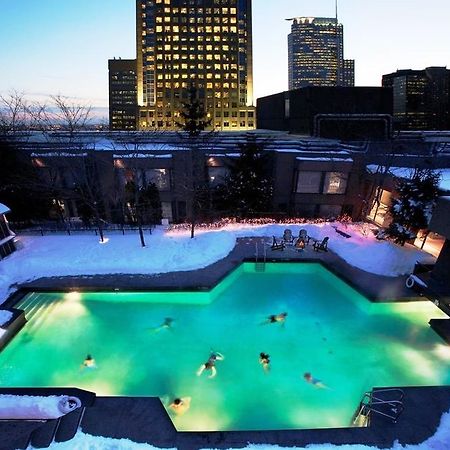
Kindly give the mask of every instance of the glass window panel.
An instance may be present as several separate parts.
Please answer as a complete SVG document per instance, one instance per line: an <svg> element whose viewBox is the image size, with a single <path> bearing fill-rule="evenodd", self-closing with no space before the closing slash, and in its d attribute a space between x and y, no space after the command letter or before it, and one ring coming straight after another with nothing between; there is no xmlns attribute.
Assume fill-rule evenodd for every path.
<svg viewBox="0 0 450 450"><path fill-rule="evenodd" d="M328 194L345 194L347 185L348 175L347 173L339 172L327 172L325 176L324 188L323 193Z"/></svg>
<svg viewBox="0 0 450 450"><path fill-rule="evenodd" d="M322 172L304 171L299 171L298 174L297 188L296 192L301 193L320 193L320 186L321 182Z"/></svg>

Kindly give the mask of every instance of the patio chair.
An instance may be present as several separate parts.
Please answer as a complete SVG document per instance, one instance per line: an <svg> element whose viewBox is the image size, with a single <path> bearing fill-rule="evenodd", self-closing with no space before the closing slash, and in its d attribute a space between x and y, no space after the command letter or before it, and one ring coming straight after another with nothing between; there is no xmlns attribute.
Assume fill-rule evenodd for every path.
<svg viewBox="0 0 450 450"><path fill-rule="evenodd" d="M289 245L293 245L294 243L294 238L290 229L285 229L282 239L284 244Z"/></svg>
<svg viewBox="0 0 450 450"><path fill-rule="evenodd" d="M279 242L277 241L275 236L273 236L273 241L271 246L271 250L273 251L275 250L279 250L283 251L285 247L285 243L282 241Z"/></svg>
<svg viewBox="0 0 450 450"><path fill-rule="evenodd" d="M299 230L299 234L297 240L297 241L302 240L306 245L309 244L310 238L310 236L308 236L307 231L306 229L301 229Z"/></svg>
<svg viewBox="0 0 450 450"><path fill-rule="evenodd" d="M325 237L324 238L321 242L319 241L315 241L313 245L314 250L317 251L321 250L326 251L328 251L327 245L328 246L329 236Z"/></svg>

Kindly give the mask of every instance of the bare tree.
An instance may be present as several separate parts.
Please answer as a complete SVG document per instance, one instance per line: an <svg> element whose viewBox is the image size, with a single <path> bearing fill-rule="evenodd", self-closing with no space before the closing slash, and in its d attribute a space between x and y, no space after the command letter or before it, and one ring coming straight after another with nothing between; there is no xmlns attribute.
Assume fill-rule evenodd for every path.
<svg viewBox="0 0 450 450"><path fill-rule="evenodd" d="M22 131L29 129L30 119L28 112L28 103L23 92L13 91L6 95L0 95L0 133L6 136L13 136Z"/></svg>
<svg viewBox="0 0 450 450"><path fill-rule="evenodd" d="M146 246L143 229L143 225L149 222L149 216L158 216L155 203L161 203L148 198L158 192L155 184L150 180L145 177L145 169L151 169L141 163L142 160L147 160L153 156L146 149L148 142L152 142L156 151L164 150L165 144L162 143L163 139L163 132L154 130L153 132L137 133L132 131L120 133L120 139L116 140L114 135L110 135L112 149L117 151L125 157L120 159L123 166L118 169L128 174L128 179L124 176L118 176L116 187L117 199L121 204L124 215L129 214L138 227L141 245L142 247Z"/></svg>

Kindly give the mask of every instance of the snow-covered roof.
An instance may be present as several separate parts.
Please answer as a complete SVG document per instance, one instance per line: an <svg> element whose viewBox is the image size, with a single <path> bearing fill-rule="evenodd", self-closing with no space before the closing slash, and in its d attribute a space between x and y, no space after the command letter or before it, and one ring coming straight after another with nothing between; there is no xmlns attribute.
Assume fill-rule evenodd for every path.
<svg viewBox="0 0 450 450"><path fill-rule="evenodd" d="M10 210L6 205L5 205L1 203L0 204L0 214L5 214L11 211Z"/></svg>
<svg viewBox="0 0 450 450"><path fill-rule="evenodd" d="M325 157L297 157L296 160L307 161L315 162L316 161L325 162L341 162L352 163L354 159L350 158L345 158Z"/></svg>
<svg viewBox="0 0 450 450"><path fill-rule="evenodd" d="M412 178L415 169L410 167L387 167L387 173L397 178L405 178L409 179ZM444 168L442 169L435 169L435 172L441 173L440 174L439 188L444 191L450 191L450 168ZM384 173L386 172L386 166L379 166L375 164L365 166L370 173L375 173L379 172Z"/></svg>
<svg viewBox="0 0 450 450"><path fill-rule="evenodd" d="M169 159L173 157L173 155L171 154L160 154L140 153L129 153L127 154L113 154L113 158L123 159L130 158L128 159L139 158L150 158L165 159Z"/></svg>

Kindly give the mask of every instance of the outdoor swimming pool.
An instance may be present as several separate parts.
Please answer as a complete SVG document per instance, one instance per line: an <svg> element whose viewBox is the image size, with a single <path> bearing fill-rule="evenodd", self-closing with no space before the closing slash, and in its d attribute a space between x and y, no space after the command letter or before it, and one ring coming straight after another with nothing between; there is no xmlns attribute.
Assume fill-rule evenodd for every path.
<svg viewBox="0 0 450 450"><path fill-rule="evenodd" d="M0 387L74 386L94 391L97 395L160 396L166 405L176 397L191 397L190 408L182 415L170 414L178 430L245 430L344 427L348 426L363 394L374 386L410 386L450 384L450 349L428 325L429 319L447 316L430 302L378 304L369 301L319 264L311 263L267 263L264 272L255 272L255 263L244 263L210 292L132 293L30 293L17 306L28 311L29 322L0 355ZM197 376L196 372L214 350L226 358L216 362L217 377L208 379L208 370ZM288 312L285 323L264 323L269 315ZM318 388L303 379L305 371L325 383L326 388ZM270 355L270 370L265 372L258 359L261 351ZM88 352L95 358L97 368L81 368ZM166 318L174 319L170 327L160 327Z"/></svg>

